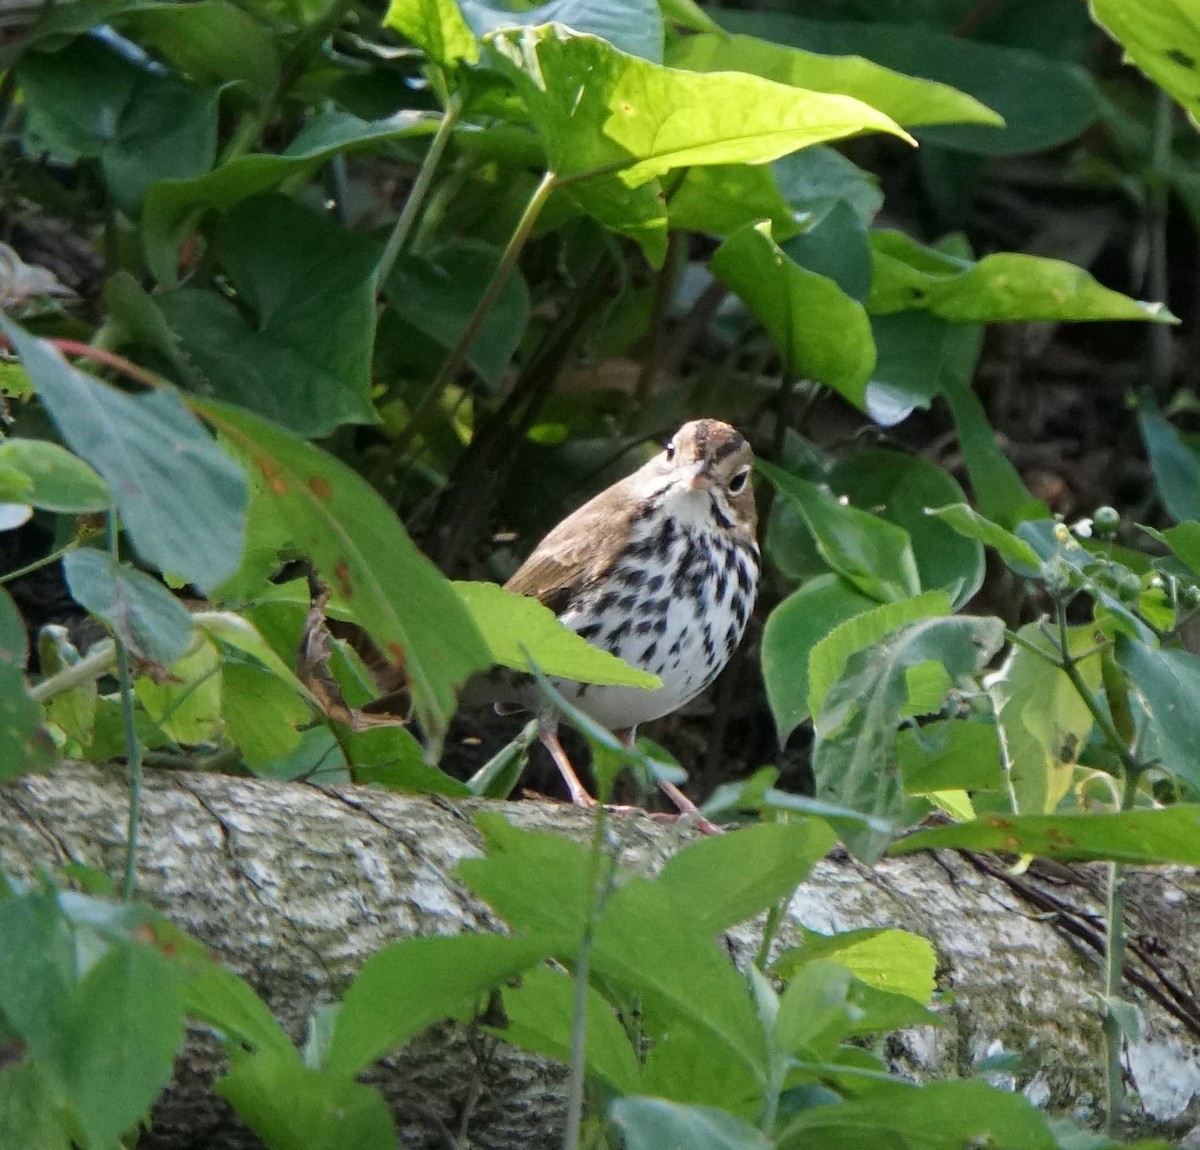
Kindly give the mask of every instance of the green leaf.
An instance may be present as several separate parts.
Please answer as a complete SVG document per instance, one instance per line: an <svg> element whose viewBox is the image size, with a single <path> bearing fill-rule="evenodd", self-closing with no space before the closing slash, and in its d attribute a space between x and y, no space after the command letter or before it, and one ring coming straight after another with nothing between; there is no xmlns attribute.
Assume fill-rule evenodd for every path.
<svg viewBox="0 0 1200 1150"><path fill-rule="evenodd" d="M770 166L726 165L709 165L685 170L667 205L670 227L675 230L704 232L715 236L728 236L745 226L769 220L771 234L782 241L799 231L795 210L783 196Z"/></svg>
<svg viewBox="0 0 1200 1150"><path fill-rule="evenodd" d="M477 38L467 23L459 6L454 0L391 0L383 22L421 49L435 63L444 69L451 69L462 63L473 64L477 62L480 52Z"/></svg>
<svg viewBox="0 0 1200 1150"><path fill-rule="evenodd" d="M1093 16L1121 45L1130 60L1186 109L1193 123L1200 128L1200 89L1197 85L1197 70L1200 65L1200 23L1195 8L1185 0L1090 0L1089 5Z"/></svg>
<svg viewBox="0 0 1200 1150"><path fill-rule="evenodd" d="M831 279L810 271L789 258L771 237L769 222L746 225L731 236L712 257L711 266L714 274L740 297L763 324L790 371L826 384L855 404L862 406L865 388L875 362L875 352L866 311Z"/></svg>
<svg viewBox="0 0 1200 1150"><path fill-rule="evenodd" d="M403 110L386 119L368 122L342 111L321 112L310 119L282 153L243 155L228 161L213 171L191 179L163 179L151 186L146 195L142 221L143 243L148 266L160 284L175 284L179 250L202 210L226 210L248 198L277 186L289 177L305 178L331 156L390 140L428 134L436 129L438 119L425 112Z"/></svg>
<svg viewBox="0 0 1200 1150"><path fill-rule="evenodd" d="M961 323L1052 320L1139 320L1169 323L1178 322L1162 304L1134 300L1100 285L1087 271L1064 261L1016 253L993 253L974 263L936 253L899 232L880 229L871 235L874 276L866 307L875 314L889 314L908 309L928 310L944 319Z"/></svg>
<svg viewBox="0 0 1200 1150"><path fill-rule="evenodd" d="M128 943L114 947L92 967L73 990L68 1009L68 1021L63 1037L61 1072L66 1093L72 1105L90 1148L109 1147L143 1117L170 1079L175 1057L184 1039L184 1012L178 972L165 958L147 946Z"/></svg>
<svg viewBox="0 0 1200 1150"><path fill-rule="evenodd" d="M577 32L598 37L624 53L661 65L663 54L664 26L661 10L656 0L554 0L524 9L504 9L485 0L461 0L464 15L479 36L500 30L556 23Z"/></svg>
<svg viewBox="0 0 1200 1150"><path fill-rule="evenodd" d="M50 738L43 729L44 716L42 707L29 695L23 670L28 656L25 625L10 595L0 587L0 782L30 772L49 772L58 766L58 755Z"/></svg>
<svg viewBox="0 0 1200 1150"><path fill-rule="evenodd" d="M62 561L63 571L73 598L90 613L103 621L137 657L169 666L184 656L191 642L192 624L189 612L160 582L124 563L118 564L109 554L92 549L79 549L66 555Z"/></svg>
<svg viewBox="0 0 1200 1150"><path fill-rule="evenodd" d="M1017 634L1027 643L1045 653L1046 658L1014 644L1001 668L984 681L994 706L1014 808L1020 813L1050 813L1070 789L1077 760L1093 728L1093 715L1062 667L1054 664L1063 655L1038 624L1026 624ZM1069 628L1067 640L1072 657L1094 649L1100 636L1093 626ZM1089 689L1095 694L1100 690L1101 660L1097 652L1075 664Z"/></svg>
<svg viewBox="0 0 1200 1150"><path fill-rule="evenodd" d="M1177 430L1154 408L1144 405L1138 411L1138 422L1147 451L1158 493L1169 514L1177 521L1200 519L1200 458L1182 438Z"/></svg>
<svg viewBox="0 0 1200 1150"><path fill-rule="evenodd" d="M95 37L79 37L57 53L26 52L16 72L26 103L25 146L33 156L45 152L67 164L85 157L98 157L109 189L121 210L136 218L149 186L159 179L187 179L209 171L216 157L218 90L203 88L135 64Z"/></svg>
<svg viewBox="0 0 1200 1150"><path fill-rule="evenodd" d="M923 18L907 23L860 19L846 20L805 19L779 13L739 12L723 9L720 22L730 30L753 33L815 53L830 55L856 54L904 75L942 83L971 96L1003 117L1004 128L966 124L922 127L917 133L921 140L981 155L1014 154L1047 149L1076 138L1103 113L1104 100L1091 76L1081 67L1044 55L1040 41L1033 51L1018 50L936 30ZM903 5L893 10L907 12Z"/></svg>
<svg viewBox="0 0 1200 1150"><path fill-rule="evenodd" d="M906 531L911 541L921 589L945 591L957 610L973 597L983 583L984 551L975 541L968 541L950 526L930 517L927 509L965 499L962 490L946 470L918 456L894 451L867 449L834 466L826 479L831 488L856 506L866 508Z"/></svg>
<svg viewBox="0 0 1200 1150"><path fill-rule="evenodd" d="M660 263L665 251L666 214L652 180L676 168L709 164L764 163L802 147L871 129L905 135L890 119L852 98L800 91L741 73L700 74L669 69L619 52L602 40L574 34L558 25L494 35L490 41L497 64L513 79L547 151L550 168L582 209L612 229L637 238L653 262Z"/></svg>
<svg viewBox="0 0 1200 1150"><path fill-rule="evenodd" d="M979 722L963 719L947 719L899 731L896 748L905 794L924 794L946 790L997 790L1005 784L1001 763L1001 750L997 728L991 722Z"/></svg>
<svg viewBox="0 0 1200 1150"><path fill-rule="evenodd" d="M294 544L309 557L392 664L402 667L412 687L417 712L430 741L437 746L453 711L455 692L472 672L486 668L490 661L486 645L452 586L416 549L392 511L362 478L333 458L276 427L244 411L211 401L200 408L265 480L264 495L291 534Z"/></svg>
<svg viewBox="0 0 1200 1150"><path fill-rule="evenodd" d="M307 437L326 435L343 423L372 422L377 418L370 400L370 359L375 330L374 269L379 254L374 243L283 198L272 195L245 203L232 210L218 229L215 250L237 294L237 303L211 291L182 287L155 297L161 309L214 396L243 406Z"/></svg>
<svg viewBox="0 0 1200 1150"><path fill-rule="evenodd" d="M398 260L383 289L391 308L401 319L445 349L454 348L497 269L502 252L477 240L456 240L419 253L405 252ZM530 302L525 280L517 273L509 276L468 349L466 362L490 386L496 389L524 335L530 317Z"/></svg>
<svg viewBox="0 0 1200 1150"><path fill-rule="evenodd" d="M1028 578L1037 574L1041 567L1041 558L1029 543L986 518L964 502L932 509L928 513L944 521L961 534L993 548L1008 566L1021 575Z"/></svg>
<svg viewBox="0 0 1200 1150"><path fill-rule="evenodd" d="M222 663L215 644L201 640L183 657L170 666L170 678L160 682L148 676L139 676L134 685L135 695L147 713L174 742L182 746L219 743L222 727Z"/></svg>
<svg viewBox="0 0 1200 1150"><path fill-rule="evenodd" d="M300 728L312 722L312 710L302 697L287 683L263 667L229 660L221 669L226 690L223 711L228 738L239 748L246 766L256 773L295 751L300 744Z"/></svg>
<svg viewBox="0 0 1200 1150"><path fill-rule="evenodd" d="M111 504L112 498L107 485L96 472L77 456L54 443L34 439L14 438L0 443L0 466L16 468L28 481L28 486L21 494L21 501L43 509L63 513L80 514L106 510Z"/></svg>
<svg viewBox="0 0 1200 1150"><path fill-rule="evenodd" d="M1152 761L1184 783L1193 792L1200 792L1200 759L1196 756L1200 742L1200 718L1196 703L1200 696L1200 658L1188 651L1156 648L1122 635L1117 640L1116 655L1118 663L1125 673L1125 682L1135 704L1138 718L1140 754L1147 761Z"/></svg>
<svg viewBox="0 0 1200 1150"><path fill-rule="evenodd" d="M736 834L711 837L692 844L670 857L655 883L681 906L691 906L694 923L700 929L716 934L748 919L792 894L816 861L824 857L834 844L834 836L826 824L816 820L798 820L789 823L765 824L744 828Z"/></svg>
<svg viewBox="0 0 1200 1150"><path fill-rule="evenodd" d="M818 716L823 709L828 693L841 677L851 656L875 644L900 627L928 618L949 616L952 605L944 592L932 591L916 597L874 607L839 624L814 646L809 657L810 711Z"/></svg>
<svg viewBox="0 0 1200 1150"><path fill-rule="evenodd" d="M572 1032L575 1012L575 981L571 973L541 965L523 972L519 984L504 991L505 1026L495 1032L506 1041L564 1063L569 1063ZM598 1078L617 1094L629 1094L638 1088L639 1066L627 1032L611 1006L594 988L589 987L587 993L587 1016L585 1063L589 1077Z"/></svg>
<svg viewBox="0 0 1200 1150"><path fill-rule="evenodd" d="M508 591L496 584L477 582L455 582L453 586L483 638L495 663L528 672L531 659L544 674L582 682L652 688L662 685L658 677L634 668L609 652L593 646L573 631L559 623L553 612L534 599Z"/></svg>
<svg viewBox="0 0 1200 1150"><path fill-rule="evenodd" d="M44 404L71 449L94 467L109 485L126 532L139 556L154 566L195 583L203 591L209 591L236 570L242 550L247 493L243 472L221 451L175 391L169 388L131 397L71 367L51 344L31 336L1 314L0 326L13 342Z"/></svg>
<svg viewBox="0 0 1200 1150"><path fill-rule="evenodd" d="M289 1057L273 1052L263 1052L236 1061L228 1075L216 1083L215 1090L232 1104L246 1123L275 1150L396 1150L398 1143L391 1112L377 1088L353 1081L349 1076L306 1068L294 1053Z"/></svg>
<svg viewBox="0 0 1200 1150"><path fill-rule="evenodd" d="M460 936L413 938L387 946L370 957L346 992L336 1023L327 1062L330 1072L354 1075L429 1026L455 1012L465 1003L536 965L553 953L562 943L549 936L512 937L465 934Z"/></svg>
<svg viewBox="0 0 1200 1150"><path fill-rule="evenodd" d="M760 459L755 466L773 483L777 490L800 509L816 539L818 549L828 565L877 602L893 602L919 594L921 589L915 559L907 532L867 512L841 504L817 486Z"/></svg>
<svg viewBox="0 0 1200 1150"><path fill-rule="evenodd" d="M783 1052L805 1060L822 1062L829 1060L842 1040L850 1034L854 1023L855 1010L849 999L855 977L848 968L836 962L818 960L804 966L792 980L780 998L774 1029L774 1044Z"/></svg>
<svg viewBox="0 0 1200 1150"><path fill-rule="evenodd" d="M829 693L823 713L816 719L813 764L817 780L817 797L894 823L902 813L903 801L895 750L896 729L909 701L908 677L910 670L927 662L939 663L950 677L975 674L1001 646L1004 632L1002 621L994 618L956 617L921 621L894 633L880 644L851 656L845 673ZM846 845L864 860L877 858L887 844L887 837L876 832L857 832L847 835Z"/></svg>
<svg viewBox="0 0 1200 1150"><path fill-rule="evenodd" d="M858 1098L844 1100L838 1104L816 1106L800 1112L784 1124L775 1141L779 1150L799 1150L803 1147L821 1146L822 1150L849 1150L871 1144L927 1150L957 1150L980 1142L1021 1150L1057 1150L1045 1116L1021 1095L999 1090L977 1081L945 1081L918 1087L906 1083L878 1084Z"/></svg>
<svg viewBox="0 0 1200 1150"><path fill-rule="evenodd" d="M208 958L188 971L182 985L185 1006L188 1015L214 1028L230 1053L241 1053L244 1047L256 1052L265 1051L284 1057L295 1054L295 1047L264 1002L247 983L226 967Z"/></svg>
<svg viewBox="0 0 1200 1150"><path fill-rule="evenodd" d="M873 607L876 601L863 595L839 575L825 574L807 582L778 605L767 618L762 641L762 669L768 700L775 720L780 746L784 745L796 728L810 716L810 654L819 641L841 623Z"/></svg>
<svg viewBox="0 0 1200 1150"><path fill-rule="evenodd" d="M685 1147L689 1150L771 1150L772 1142L758 1129L724 1110L713 1107L689 1106L659 1098L634 1095L615 1099L609 1109L609 1119L620 1133L626 1150L665 1150L669 1147Z"/></svg>
<svg viewBox="0 0 1200 1150"><path fill-rule="evenodd" d="M1150 532L1171 549L1172 553L1194 573L1200 573L1200 524L1194 520L1188 520L1162 532Z"/></svg>
<svg viewBox="0 0 1200 1150"><path fill-rule="evenodd" d="M58 1111L61 1104L53 1085L35 1062L27 1060L16 1065L8 1065L0 1074L0 1145L18 1147L28 1150L72 1150L71 1139L58 1120Z"/></svg>
<svg viewBox="0 0 1200 1150"><path fill-rule="evenodd" d="M745 35L699 35L672 40L666 62L672 66L705 72L720 71L746 72L777 82L811 90L851 96L879 110L900 125L913 126L957 122L1004 126L1002 117L972 97L945 85L891 70L856 55L834 56L820 54Z"/></svg>
<svg viewBox="0 0 1200 1150"><path fill-rule="evenodd" d="M781 954L772 964L772 969L785 977L815 961L831 958L848 969L861 981L875 989L905 996L923 1005L929 1002L936 988L937 956L931 943L920 936L899 929L865 929L839 933L827 936L805 931L804 943Z"/></svg>
<svg viewBox="0 0 1200 1150"><path fill-rule="evenodd" d="M370 729L341 736L341 743L350 764L355 782L371 784L402 793L438 794L453 797L464 797L474 793L470 787L425 762L422 747L415 737L407 728L389 726Z"/></svg>
<svg viewBox="0 0 1200 1150"><path fill-rule="evenodd" d="M1098 813L1008 816L990 815L971 822L923 830L894 843L888 853L898 856L926 849L954 848L995 851L1083 861L1118 861L1136 865L1177 864L1200 867L1200 805L1182 803L1166 808L1107 814Z"/></svg>
<svg viewBox="0 0 1200 1150"><path fill-rule="evenodd" d="M184 5L169 3L143 7L124 15L119 22L122 28L152 46L178 70L204 86L236 83L243 86L258 99L271 96L279 82L280 60L267 26L227 0L200 0Z"/></svg>
<svg viewBox="0 0 1200 1150"><path fill-rule="evenodd" d="M285 683L297 694L311 700L311 694L292 669L276 652L254 625L247 619L230 611L201 611L191 614L192 621L197 629L225 646L249 656Z"/></svg>

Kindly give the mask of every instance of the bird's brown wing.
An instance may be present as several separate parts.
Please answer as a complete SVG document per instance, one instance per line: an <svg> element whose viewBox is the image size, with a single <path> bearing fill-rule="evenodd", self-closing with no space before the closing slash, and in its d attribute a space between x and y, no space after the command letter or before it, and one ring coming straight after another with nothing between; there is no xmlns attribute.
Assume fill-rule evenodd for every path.
<svg viewBox="0 0 1200 1150"><path fill-rule="evenodd" d="M605 575L615 562L629 535L629 521L634 509L622 482L604 491L559 523L538 545L523 564L505 585L507 589L535 598L560 615L576 595Z"/></svg>

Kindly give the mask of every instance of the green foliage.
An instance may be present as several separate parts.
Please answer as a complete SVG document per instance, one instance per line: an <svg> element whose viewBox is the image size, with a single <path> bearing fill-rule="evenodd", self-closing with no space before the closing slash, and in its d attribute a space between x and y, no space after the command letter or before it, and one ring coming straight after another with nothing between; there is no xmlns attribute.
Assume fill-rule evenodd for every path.
<svg viewBox="0 0 1200 1150"><path fill-rule="evenodd" d="M803 19L750 6L706 12L687 0L556 0L513 13L473 0L393 0L385 15L336 2L85 0L18 11L3 35L6 189L102 248L104 282L77 305L45 269L12 262L0 325L18 362L0 365L14 425L0 447L0 503L52 539L30 567L61 560L69 594L111 637L82 652L60 626L41 629L32 676L25 619L0 593L0 776L53 768L58 755L125 760L136 784L144 751L278 779L352 780L410 791L506 797L517 784L535 726L462 783L437 765L451 718L468 679L496 663L529 674L588 739L602 797L625 768L661 779L679 772L568 707L545 677L650 687L652 678L579 640L538 603L439 570L511 571L511 557L482 543L489 529L545 525L628 447L702 413L730 416L751 431L774 499L766 516L762 662L767 702L781 745L811 721L816 797L780 791L771 766L713 796L711 816L752 824L679 853L652 879L616 871L599 813L593 849L481 817L489 852L458 872L514 933L410 940L383 948L359 971L321 1044L302 1056L249 988L152 915L42 888L6 890L0 905L0 1037L23 1042L28 1055L0 1071L0 1144L110 1148L133 1131L167 1080L186 1014L218 1032L231 1064L218 1089L270 1147L394 1146L392 1118L358 1073L443 1017L471 1018L494 991L504 1006L473 1024L572 1065L574 1090L588 1084L595 1141L725 1147L1059 1145L1042 1114L978 1082L902 1083L859 1040L933 1022L934 954L926 942L891 930L806 938L763 970L735 968L718 934L785 901L836 836L863 859L941 846L1108 861L1115 909L1103 1005L1113 1130L1120 1110L1120 875L1124 863L1196 862L1196 799L1200 661L1181 640L1200 605L1200 445L1185 423L1195 403L1162 387L1169 309L1100 284L1096 249L1051 246L1041 224L1024 251L993 251L1004 228L962 231L971 197L1013 158L1054 148L1144 217L1152 273L1136 294L1166 292L1166 187L1200 220L1195 137L1173 134L1168 95L1196 119L1200 31L1180 0L1092 0L1091 13L1162 92L1084 66L1095 29L1081 4L1049 15L824 3ZM1006 456L975 382L986 323L1143 322L1152 351L1134 406L1150 474L1135 521L1107 506L1073 528L1055 518ZM828 456L794 432L819 392L855 430ZM370 724L379 666L410 695L415 728ZM683 368L663 332L692 298L709 342ZM919 410L956 437L961 469L901 428ZM960 821L895 839L933 807ZM375 644L370 666L338 629L349 622ZM998 614L967 613L982 586ZM639 358L632 388L607 387ZM598 385L580 384L579 363L597 365Z"/></svg>

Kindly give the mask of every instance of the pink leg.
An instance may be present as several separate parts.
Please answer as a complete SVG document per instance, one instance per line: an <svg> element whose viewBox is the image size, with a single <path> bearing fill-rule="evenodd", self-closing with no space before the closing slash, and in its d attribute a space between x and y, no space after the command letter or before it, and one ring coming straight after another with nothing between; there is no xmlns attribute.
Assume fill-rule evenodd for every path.
<svg viewBox="0 0 1200 1150"><path fill-rule="evenodd" d="M671 801L683 816L692 820L700 833L706 835L723 834L723 829L706 818L695 804L674 784L663 779L659 784L660 789ZM636 727L614 733L626 746L634 747L636 737Z"/></svg>
<svg viewBox="0 0 1200 1150"><path fill-rule="evenodd" d="M579 779L560 741L556 730L551 729L540 732L540 740L550 754L569 792L572 804L586 808L593 808L597 802L588 792Z"/></svg>

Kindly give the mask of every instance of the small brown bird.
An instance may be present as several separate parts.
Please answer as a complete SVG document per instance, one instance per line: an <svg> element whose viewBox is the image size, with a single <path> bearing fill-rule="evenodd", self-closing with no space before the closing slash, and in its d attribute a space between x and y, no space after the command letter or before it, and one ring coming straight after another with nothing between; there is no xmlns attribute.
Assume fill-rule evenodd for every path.
<svg viewBox="0 0 1200 1150"><path fill-rule="evenodd" d="M757 514L750 480L754 453L743 435L726 423L704 419L685 424L657 455L636 472L607 488L556 526L506 584L508 589L536 598L556 613L560 621L593 644L662 679L657 690L554 681L565 698L630 744L639 725L678 710L713 682L740 642L755 601L760 561L756 535ZM545 706L527 699L541 717L541 736L576 803L589 806L593 801L576 775L557 735L558 717ZM671 783L662 787L681 810L695 811L694 805Z"/></svg>

